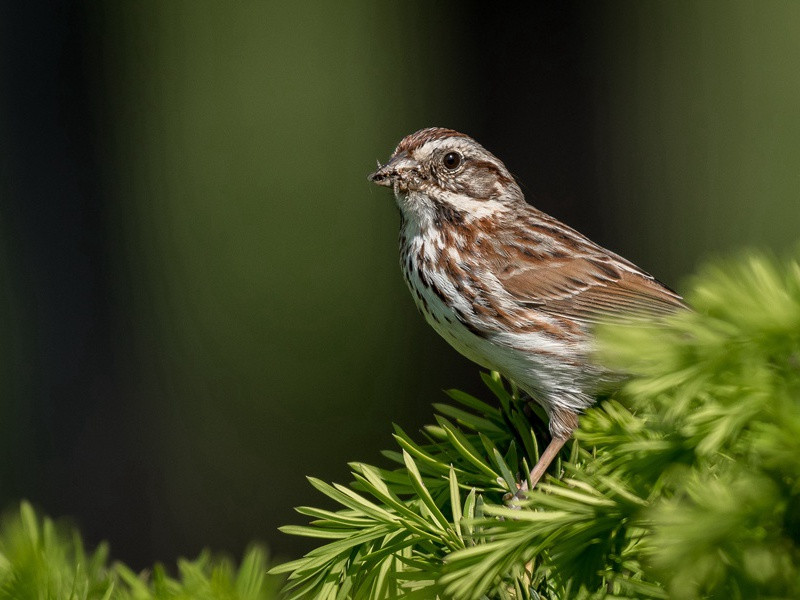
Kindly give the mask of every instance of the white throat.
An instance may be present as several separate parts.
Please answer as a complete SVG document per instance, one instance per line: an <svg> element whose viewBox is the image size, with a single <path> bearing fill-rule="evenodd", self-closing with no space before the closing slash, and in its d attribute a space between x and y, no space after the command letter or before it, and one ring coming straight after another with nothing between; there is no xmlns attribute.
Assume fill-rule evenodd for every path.
<svg viewBox="0 0 800 600"><path fill-rule="evenodd" d="M395 193L396 202L403 215L406 227L410 226L419 231L423 231L437 227L437 217L441 209L427 194L416 191L410 191L406 193L399 192ZM464 221L469 222L507 212L511 209L507 204L494 199L480 200L465 195L447 191L441 191L441 195L438 201L446 205L450 209L463 215Z"/></svg>

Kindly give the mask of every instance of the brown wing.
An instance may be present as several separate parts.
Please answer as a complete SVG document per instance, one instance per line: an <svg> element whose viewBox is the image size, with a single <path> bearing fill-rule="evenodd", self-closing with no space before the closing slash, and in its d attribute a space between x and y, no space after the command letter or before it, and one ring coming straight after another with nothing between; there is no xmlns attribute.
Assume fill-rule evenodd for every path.
<svg viewBox="0 0 800 600"><path fill-rule="evenodd" d="M591 322L613 319L643 318L669 314L685 306L680 297L650 276L620 258L618 263L611 256L582 256L516 265L508 264L495 274L508 293L521 303L555 315Z"/></svg>

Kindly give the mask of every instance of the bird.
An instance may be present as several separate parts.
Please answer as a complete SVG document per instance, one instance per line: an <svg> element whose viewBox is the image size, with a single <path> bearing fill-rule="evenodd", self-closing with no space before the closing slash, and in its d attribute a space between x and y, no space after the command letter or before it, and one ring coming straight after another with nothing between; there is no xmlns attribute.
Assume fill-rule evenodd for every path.
<svg viewBox="0 0 800 600"><path fill-rule="evenodd" d="M428 323L458 352L484 368L499 372L545 409L552 438L527 477L533 489L578 425L580 414L595 402L597 388L614 376L591 359L597 324L612 320L657 320L687 307L681 296L632 263L529 204L504 163L467 134L441 127L430 127L403 137L388 161L367 177L372 183L392 189L401 218L399 238L401 271L416 305ZM519 489L527 490L527 480Z"/></svg>

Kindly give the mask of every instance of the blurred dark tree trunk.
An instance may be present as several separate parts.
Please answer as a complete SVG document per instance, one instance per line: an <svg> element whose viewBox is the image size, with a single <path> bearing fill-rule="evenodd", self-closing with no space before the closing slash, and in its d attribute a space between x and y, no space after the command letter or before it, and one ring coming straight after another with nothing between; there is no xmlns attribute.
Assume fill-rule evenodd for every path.
<svg viewBox="0 0 800 600"><path fill-rule="evenodd" d="M98 116L104 93L98 43L103 31L90 19L83 3L33 2L3 3L0 9L0 70L2 153L0 232L5 267L2 354L3 381L0 437L3 441L1 504L4 508L24 497L30 499L52 515L75 515L93 544L109 536L124 556L139 562L150 561L150 549L138 523L146 520L140 495L144 491L141 468L137 468L130 444L130 403L118 381L118 364L128 350L119 328L106 218L110 199L102 190L104 162L97 145L107 132L100 129Z"/></svg>

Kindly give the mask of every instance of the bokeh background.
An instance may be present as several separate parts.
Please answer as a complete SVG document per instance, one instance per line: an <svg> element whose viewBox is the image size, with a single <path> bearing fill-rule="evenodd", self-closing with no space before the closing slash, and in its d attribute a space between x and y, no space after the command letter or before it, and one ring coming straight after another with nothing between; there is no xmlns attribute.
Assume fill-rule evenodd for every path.
<svg viewBox="0 0 800 600"><path fill-rule="evenodd" d="M348 460L380 461L378 451L391 445L391 421L413 431L431 418L430 402L442 400L441 388L457 387L480 393L477 369L444 344L417 316L397 269L397 214L388 191L369 186L365 177L405 134L432 124L464 130L500 156L519 178L529 200L676 286L703 260L749 246L786 250L800 237L800 3L791 1L621 2L561 2L497 10L460 3L296 2L51 2L33 0L0 6L0 507L28 498L50 515L72 515L91 543L109 539L113 555L138 567L211 548L239 555L250 540L263 540L281 557L297 556L308 543L278 534L277 525L298 521L292 506L322 503L303 476L345 481Z"/></svg>

